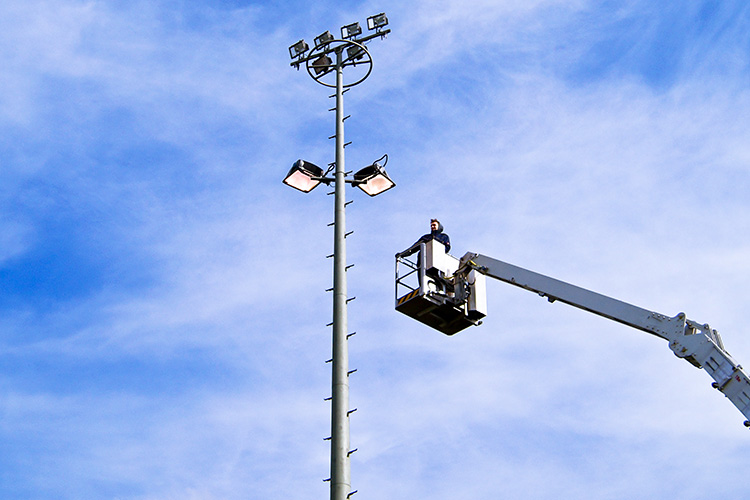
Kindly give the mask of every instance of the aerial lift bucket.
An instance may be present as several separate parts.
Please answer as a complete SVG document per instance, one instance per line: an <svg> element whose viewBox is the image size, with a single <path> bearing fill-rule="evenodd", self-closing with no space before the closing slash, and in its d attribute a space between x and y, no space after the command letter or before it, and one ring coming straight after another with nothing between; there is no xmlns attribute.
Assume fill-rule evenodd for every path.
<svg viewBox="0 0 750 500"><path fill-rule="evenodd" d="M455 285L452 279L459 265L459 260L446 253L444 245L436 240L420 244L420 251L413 257L396 257L396 310L447 335L452 335L470 326L478 324L478 320L485 316L486 300L484 292L484 276L477 274L472 279L480 282L477 293L470 296L470 300L457 299Z"/></svg>

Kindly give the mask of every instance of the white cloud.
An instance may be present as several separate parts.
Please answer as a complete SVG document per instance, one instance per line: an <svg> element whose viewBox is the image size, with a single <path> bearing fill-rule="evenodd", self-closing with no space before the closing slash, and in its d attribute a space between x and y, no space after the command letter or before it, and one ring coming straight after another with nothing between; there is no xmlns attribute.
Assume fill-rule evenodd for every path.
<svg viewBox="0 0 750 500"><path fill-rule="evenodd" d="M387 152L397 189L372 200L354 192L348 209L350 276L352 342L352 430L354 487L361 498L548 497L613 498L698 498L717 488L724 498L739 498L749 485L740 473L744 434L739 413L709 386L709 377L673 356L664 341L494 282L490 287L490 314L483 325L448 339L393 311L392 255L418 238L431 215L442 217L457 255L474 250L672 315L680 311L720 329L727 346L740 362L750 355L741 301L747 276L747 93L736 74L706 63L700 77L680 71L672 86L655 87L627 68L585 79L569 76L603 31L581 21L603 16L588 2L425 3L385 6L395 33L371 45L377 66L367 83L347 93L347 163L352 169ZM41 308L30 299L3 316L2 407L7 417L0 441L17 445L5 461L43 461L42 472L13 470L17 492L51 492L55 497L216 498L318 498L326 493L329 372L329 287L332 201L321 188L306 196L287 189L279 180L298 156L322 163L331 159L333 122L327 91L287 66L286 51L307 12L331 22L327 6L306 6L285 24L266 23L264 15L281 15L267 6L217 12L206 6L45 2L5 8L4 45L16 43L21 49L6 59L2 125L20 140L1 143L13 158L6 169L0 262L19 257L39 242L51 213L68 224L64 234L89 241L86 251L106 253L108 278L99 291ZM707 36L694 42L714 54L724 45ZM633 1L618 16L651 15ZM147 276L133 285L125 277L143 272Z"/></svg>

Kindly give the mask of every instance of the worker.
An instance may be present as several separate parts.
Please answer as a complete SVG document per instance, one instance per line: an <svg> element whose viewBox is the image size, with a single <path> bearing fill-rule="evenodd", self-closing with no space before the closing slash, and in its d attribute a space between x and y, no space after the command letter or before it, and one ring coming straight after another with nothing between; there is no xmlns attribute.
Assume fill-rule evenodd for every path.
<svg viewBox="0 0 750 500"><path fill-rule="evenodd" d="M438 219L431 219L430 228L431 232L420 237L412 246L405 250L396 254L396 257L405 257L411 255L419 250L421 243L426 243L434 239L444 245L447 253L450 251L450 239L448 235L443 232L444 228Z"/></svg>

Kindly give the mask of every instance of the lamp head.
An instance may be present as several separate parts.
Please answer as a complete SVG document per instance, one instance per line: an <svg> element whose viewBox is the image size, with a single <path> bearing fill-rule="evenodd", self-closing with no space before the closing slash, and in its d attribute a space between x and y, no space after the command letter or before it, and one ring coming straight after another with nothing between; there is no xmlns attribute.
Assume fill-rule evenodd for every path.
<svg viewBox="0 0 750 500"><path fill-rule="evenodd" d="M289 51L291 59L294 59L303 55L309 48L308 44L303 40L301 40L289 47Z"/></svg>
<svg viewBox="0 0 750 500"><path fill-rule="evenodd" d="M388 176L384 168L378 162L374 162L373 164L363 168L354 174L354 184L370 196L375 196L392 188L396 185Z"/></svg>
<svg viewBox="0 0 750 500"><path fill-rule="evenodd" d="M325 74L331 71L333 62L327 54L323 54L315 60L312 64L316 76Z"/></svg>
<svg viewBox="0 0 750 500"><path fill-rule="evenodd" d="M349 60L360 60L364 57L365 53L365 49L358 45L352 44L347 49L347 55Z"/></svg>
<svg viewBox="0 0 750 500"><path fill-rule="evenodd" d="M326 45L330 43L330 42L334 40L334 36L328 31L326 31L314 39L315 41L315 45L316 47Z"/></svg>
<svg viewBox="0 0 750 500"><path fill-rule="evenodd" d="M384 12L370 17L367 20L368 29L371 30L379 29L387 25L388 25L388 20Z"/></svg>
<svg viewBox="0 0 750 500"><path fill-rule="evenodd" d="M342 27L341 30L342 38L345 39L355 38L363 32L358 22L356 22Z"/></svg>
<svg viewBox="0 0 750 500"><path fill-rule="evenodd" d="M324 175L323 170L318 166L300 159L294 163L283 182L291 187L299 190L303 192L309 192L320 184Z"/></svg>

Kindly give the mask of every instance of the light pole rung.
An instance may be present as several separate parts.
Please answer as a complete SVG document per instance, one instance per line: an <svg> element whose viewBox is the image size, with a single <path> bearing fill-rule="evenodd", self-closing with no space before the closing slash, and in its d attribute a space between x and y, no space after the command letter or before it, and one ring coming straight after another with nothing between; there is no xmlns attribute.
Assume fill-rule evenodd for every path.
<svg viewBox="0 0 750 500"><path fill-rule="evenodd" d="M343 88L342 94L344 94L349 91L349 88L345 88L344 90ZM336 94L331 94L333 95L329 95L329 98L335 98L336 96Z"/></svg>

